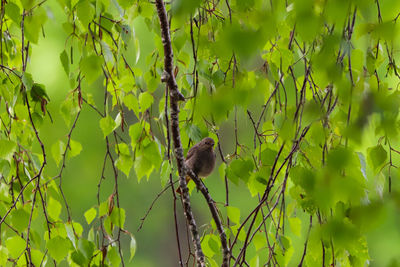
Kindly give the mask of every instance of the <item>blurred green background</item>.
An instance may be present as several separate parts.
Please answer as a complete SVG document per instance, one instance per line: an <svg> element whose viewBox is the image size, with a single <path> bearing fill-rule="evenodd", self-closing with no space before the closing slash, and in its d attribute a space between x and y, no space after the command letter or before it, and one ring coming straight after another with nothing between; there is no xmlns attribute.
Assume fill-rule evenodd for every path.
<svg viewBox="0 0 400 267"><path fill-rule="evenodd" d="M132 170L130 177L126 178L124 174L119 174L119 193L121 206L126 210L125 228L135 236L137 243L137 250L135 258L125 266L151 267L156 266L177 266L178 255L174 229L172 193L168 191L163 194L152 209L141 231L137 232L142 218L157 195L162 189L159 177L153 173L148 180L144 179L139 184ZM53 118L53 123L46 117L40 130L40 134L48 152L57 140L66 140L68 130L60 114L59 107L70 91L69 80L62 68L59 58L60 53L65 49L66 34L62 27L62 22L66 20L64 10L54 1L48 1L48 10L49 20L44 27L45 37L41 36L38 45L32 45L32 56L28 65L28 72L32 73L34 80L45 85L51 100L47 107ZM82 144L83 149L80 155L69 160L63 174L63 188L74 219L83 225L85 229L84 235L87 235L87 225L83 215L86 210L97 205L96 195L105 153L105 144L99 124L99 115L85 104L72 138ZM367 237L371 259L370 266L400 266L400 204L390 198L384 198L385 205L380 224L372 226ZM146 57L155 48L153 36L147 29L142 19L138 17L132 25L140 42L140 57L137 68L144 66ZM251 197L246 186L230 186L231 205L250 211L257 200ZM201 195L194 190L191 199L196 220L201 231L205 230L211 219L209 212ZM224 181L218 176L218 164L216 170L205 182L211 194L220 208L225 204ZM233 133L233 125L226 123L221 127L223 140L222 146L225 153L232 153ZM185 224L180 202L177 202L182 251L186 260L188 249ZM239 137L245 142L252 139L253 134L248 119L239 116ZM101 200L105 201L112 192L114 181L108 164L107 178L101 185ZM100 81L82 88L92 94L96 102L100 104L103 100L104 88ZM301 237L291 237L296 249L292 258L292 263L298 263L301 256L304 240L304 233ZM59 169L52 158L46 171L46 176L57 176ZM308 227L308 216L302 213L302 233L306 232ZM123 237L124 247L128 248L130 240ZM393 181L393 188L399 190L398 181ZM163 87L158 89L158 95L162 97ZM128 117L126 122L131 123L134 117Z"/></svg>

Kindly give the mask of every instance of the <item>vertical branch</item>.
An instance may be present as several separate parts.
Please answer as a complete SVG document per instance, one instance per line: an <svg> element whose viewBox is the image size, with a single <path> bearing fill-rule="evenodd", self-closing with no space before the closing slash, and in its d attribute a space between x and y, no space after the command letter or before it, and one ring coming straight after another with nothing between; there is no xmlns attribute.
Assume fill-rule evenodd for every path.
<svg viewBox="0 0 400 267"><path fill-rule="evenodd" d="M3 0L1 0L0 15L0 35L2 39L3 33L3 20L5 12L5 6L6 2ZM2 66L3 64L3 43L4 42L0 41L0 62Z"/></svg>
<svg viewBox="0 0 400 267"><path fill-rule="evenodd" d="M162 81L166 83L170 94L171 126L172 139L173 139L175 155L179 174L179 181L182 193L184 212L186 218L191 232L196 254L197 266L205 266L205 262L204 255L202 251L196 223L192 212L188 190L185 177L186 173L186 169L184 163L184 158L179 129L179 113L178 100L184 100L184 96L179 92L177 83L173 74L173 54L170 36L168 20L166 11L163 0L156 0L155 2L160 23L161 33L164 50L164 72L162 76Z"/></svg>
<svg viewBox="0 0 400 267"><path fill-rule="evenodd" d="M33 215L36 199L36 195L39 190L40 193L40 180L44 168L47 163L45 150L44 145L41 139L34 123L30 109L29 101L27 96L25 96L26 103L27 105L27 109L31 125L35 133L36 138L38 142L40 145L42 151L43 161L38 173L35 177L37 177L36 185L34 191L32 202L32 206L29 219L27 232L26 243L26 249L30 265L32 262L30 247L30 231ZM43 206L44 212L46 215L45 208ZM49 223L49 222L46 216L47 224Z"/></svg>
<svg viewBox="0 0 400 267"><path fill-rule="evenodd" d="M119 196L118 187L118 170L116 169L114 157L113 159L110 149L110 143L108 137L106 137L107 152L110 160L114 176L114 190L112 194L112 200L115 196L116 197L117 207L120 208ZM121 261L122 267L126 266L125 265L123 255L122 256L121 240L120 238L122 229L118 226L117 238L116 241L118 245L118 250ZM116 142L116 146L118 145Z"/></svg>
<svg viewBox="0 0 400 267"><path fill-rule="evenodd" d="M169 176L169 177L171 188L173 199L174 221L176 238L177 242L178 249L179 263L180 266L183 267L182 255L181 250L179 234L177 218L177 211L176 204L177 198L176 194L172 177L172 171ZM166 85L165 92L165 105L164 110L166 123L167 137L167 150L168 164L172 165L171 162L171 155L170 150L171 146L170 125L168 115L168 88Z"/></svg>
<svg viewBox="0 0 400 267"><path fill-rule="evenodd" d="M29 218L27 231L26 238L26 259L28 264L31 265L32 263L30 236L31 225L36 202L36 196L38 191L42 195L40 190L40 179L42 175L44 168L47 163L47 160L45 148L38 131L33 120L30 106L28 97L26 93L26 89L22 83L21 86L21 90L24 90L25 94L25 100L29 118L30 123L35 134L36 139L40 146L42 152L43 160L40 168L38 172L32 180L37 178L32 200L32 206ZM25 44L24 35L25 35L24 30L25 10L23 10L21 22L21 37L22 41L21 52L22 67L22 71L25 72L26 68L27 61L29 53L29 41L25 48ZM43 209L47 224L49 230L49 221L47 217L46 209L42 200ZM21 194L23 191L21 189Z"/></svg>
<svg viewBox="0 0 400 267"><path fill-rule="evenodd" d="M305 258L307 252L307 248L309 236L311 231L312 225L312 215L310 215L310 220L308 232L307 231L307 236L305 241L304 248L301 260L298 266L300 267L303 266L303 262Z"/></svg>
<svg viewBox="0 0 400 267"><path fill-rule="evenodd" d="M351 81L350 96L348 109L347 120L347 126L349 126L350 122L352 107L353 89L355 85L351 63L351 51L349 51L348 54L348 65L350 80ZM357 8L355 8L352 19L351 21L349 16L347 35L348 33L347 39L349 43L351 40L354 28L357 11ZM347 147L348 139L346 136L345 142L345 146Z"/></svg>

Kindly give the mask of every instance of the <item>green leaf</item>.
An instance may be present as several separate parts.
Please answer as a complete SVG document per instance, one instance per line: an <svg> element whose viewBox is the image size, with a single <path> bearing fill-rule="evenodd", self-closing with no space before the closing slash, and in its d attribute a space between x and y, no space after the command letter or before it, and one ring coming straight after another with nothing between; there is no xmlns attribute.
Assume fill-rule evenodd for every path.
<svg viewBox="0 0 400 267"><path fill-rule="evenodd" d="M130 171L134 163L132 158L129 154L129 156L122 154L121 154L117 160L115 162L115 166L120 170L129 178Z"/></svg>
<svg viewBox="0 0 400 267"><path fill-rule="evenodd" d="M290 248L291 240L287 237L283 235L279 235L278 238L278 242L281 247L282 251L285 251Z"/></svg>
<svg viewBox="0 0 400 267"><path fill-rule="evenodd" d="M251 259L249 263L250 266L260 266L260 259L259 255L257 255Z"/></svg>
<svg viewBox="0 0 400 267"><path fill-rule="evenodd" d="M269 148L265 148L261 153L261 159L262 165L267 166L272 166L274 164L276 155L277 155L277 151L273 150Z"/></svg>
<svg viewBox="0 0 400 267"><path fill-rule="evenodd" d="M83 230L83 228L81 224L77 222L72 221L74 222L72 222L73 228L74 228L76 233L78 237L78 238L82 236Z"/></svg>
<svg viewBox="0 0 400 267"><path fill-rule="evenodd" d="M62 208L61 204L56 200L51 197L49 197L48 205L47 206L47 210L48 214L52 219L56 221L59 220L59 216L61 212L61 208Z"/></svg>
<svg viewBox="0 0 400 267"><path fill-rule="evenodd" d="M139 95L139 100L140 110L142 113L144 112L149 108L150 108L154 100L152 95L148 92L144 92Z"/></svg>
<svg viewBox="0 0 400 267"><path fill-rule="evenodd" d="M79 239L79 243L78 246L81 252L82 251L83 251L85 256L87 259L91 259L93 255L95 248L95 247L94 243L85 239Z"/></svg>
<svg viewBox="0 0 400 267"><path fill-rule="evenodd" d="M16 150L16 143L12 141L6 140L0 140L0 158L3 159L4 159L10 162L14 153Z"/></svg>
<svg viewBox="0 0 400 267"><path fill-rule="evenodd" d="M67 256L71 247L71 244L69 240L65 238L59 237L61 236L57 236L53 238L52 238L47 242L46 247L51 257L59 263L62 260Z"/></svg>
<svg viewBox="0 0 400 267"><path fill-rule="evenodd" d="M60 108L60 112L67 126L69 126L71 122L71 118L76 115L79 110L79 105L71 98L73 97L69 97L61 104Z"/></svg>
<svg viewBox="0 0 400 267"><path fill-rule="evenodd" d="M153 93L158 87L160 83L160 77L150 72L146 72L144 76L147 87L148 92Z"/></svg>
<svg viewBox="0 0 400 267"><path fill-rule="evenodd" d="M97 210L96 209L92 207L93 208L91 208L84 213L85 218L88 224L90 224L95 218L97 214Z"/></svg>
<svg viewBox="0 0 400 267"><path fill-rule="evenodd" d="M26 245L26 241L24 239L17 235L16 235L7 239L5 242L6 247L11 257L15 259L16 258L20 256L25 249Z"/></svg>
<svg viewBox="0 0 400 267"><path fill-rule="evenodd" d="M188 124L185 128L186 132L188 135L190 139L192 139L195 143L199 142L202 138L203 137L200 129L197 125L193 124Z"/></svg>
<svg viewBox="0 0 400 267"><path fill-rule="evenodd" d="M275 64L275 66L279 68L281 64L281 60L280 51L276 49L274 49L271 54L270 57L270 61Z"/></svg>
<svg viewBox="0 0 400 267"><path fill-rule="evenodd" d="M31 249L31 253L32 261L35 267L36 266L40 266L42 263L42 261L44 254L40 251L36 249Z"/></svg>
<svg viewBox="0 0 400 267"><path fill-rule="evenodd" d="M75 250L71 255L71 257L72 261L80 266L83 266L87 264L87 260L83 254L80 250Z"/></svg>
<svg viewBox="0 0 400 267"><path fill-rule="evenodd" d="M111 134L114 129L115 129L116 125L115 121L109 116L107 114L107 116L101 119L100 122L100 127L102 130L105 139L109 134Z"/></svg>
<svg viewBox="0 0 400 267"><path fill-rule="evenodd" d="M10 1L6 4L5 9L5 13L7 16L11 18L11 20L15 22L19 27L20 25L21 17L20 8L14 3Z"/></svg>
<svg viewBox="0 0 400 267"><path fill-rule="evenodd" d="M121 34L122 40L124 41L125 45L128 45L132 39L133 35L132 34L132 29L129 25L123 24L122 26L121 24L119 28L118 26L118 29Z"/></svg>
<svg viewBox="0 0 400 267"><path fill-rule="evenodd" d="M219 167L218 170L220 178L223 180L225 179L226 171L226 167L227 169L226 163L222 162Z"/></svg>
<svg viewBox="0 0 400 267"><path fill-rule="evenodd" d="M83 228L81 224L77 222L72 221L72 225L74 226L75 232L79 238L80 237L81 237L83 232Z"/></svg>
<svg viewBox="0 0 400 267"><path fill-rule="evenodd" d="M236 207L231 206L227 206L227 214L229 219L236 224L240 224L240 209Z"/></svg>
<svg viewBox="0 0 400 267"><path fill-rule="evenodd" d="M166 159L162 164L160 174L160 178L162 187L166 187L164 186L169 182L170 174L172 170L170 165L168 161Z"/></svg>
<svg viewBox="0 0 400 267"><path fill-rule="evenodd" d="M30 91L34 83L32 77L32 75L30 73L24 72L22 76L22 82L24 85L27 91Z"/></svg>
<svg viewBox="0 0 400 267"><path fill-rule="evenodd" d="M211 235L210 233L210 239L209 237L208 244L209 246L215 254L221 253L220 252L220 243L218 239L215 235Z"/></svg>
<svg viewBox="0 0 400 267"><path fill-rule="evenodd" d="M21 3L24 9L30 9L34 6L35 2L35 0L21 0Z"/></svg>
<svg viewBox="0 0 400 267"><path fill-rule="evenodd" d="M301 222L300 218L295 217L291 217L290 219L289 217L289 223L291 230L296 236L301 237Z"/></svg>
<svg viewBox="0 0 400 267"><path fill-rule="evenodd" d="M121 143L116 146L116 153L127 156L130 156L131 155L130 150L128 145L124 143Z"/></svg>
<svg viewBox="0 0 400 267"><path fill-rule="evenodd" d="M200 6L201 2L201 0L194 0L190 1L180 0L176 0L172 2L172 8L171 6L172 13L173 15L177 15L179 17L183 17L190 14L194 12L196 8Z"/></svg>
<svg viewBox="0 0 400 267"><path fill-rule="evenodd" d="M129 135L131 138L132 148L136 144L144 131L144 130L141 124L139 123L134 123L136 124L132 124L129 128Z"/></svg>
<svg viewBox="0 0 400 267"><path fill-rule="evenodd" d="M116 152L119 154L119 158L116 161L116 167L125 173L126 176L129 177L130 169L132 168L133 164L133 159L132 159L130 150L128 145L124 143L120 143L116 148Z"/></svg>
<svg viewBox="0 0 400 267"><path fill-rule="evenodd" d="M182 28L178 30L174 33L172 40L173 45L175 46L177 51L180 51L184 45L188 40L188 36L186 34L184 29Z"/></svg>
<svg viewBox="0 0 400 267"><path fill-rule="evenodd" d="M159 168L162 162L161 154L158 146L156 142L150 142L149 144L145 146L141 152L142 152L142 155L147 158L148 161L152 162L152 165L157 169Z"/></svg>
<svg viewBox="0 0 400 267"><path fill-rule="evenodd" d="M136 241L134 237L135 236L131 236L130 249L130 260L129 258L130 262L133 258L136 252L137 246Z"/></svg>
<svg viewBox="0 0 400 267"><path fill-rule="evenodd" d="M253 240L256 250L257 251L267 246L268 244L266 238L265 233L261 232L255 235Z"/></svg>
<svg viewBox="0 0 400 267"><path fill-rule="evenodd" d="M60 60L62 64L64 70L67 75L69 75L70 70L69 67L69 61L67 53L64 49L63 51L60 55Z"/></svg>
<svg viewBox="0 0 400 267"><path fill-rule="evenodd" d="M103 52L104 56L104 60L108 63L114 64L114 59L113 54L110 47L106 42L102 41L101 40L101 45Z"/></svg>
<svg viewBox="0 0 400 267"><path fill-rule="evenodd" d="M73 157L79 155L82 150L82 145L78 142L71 139L70 142L70 157Z"/></svg>
<svg viewBox="0 0 400 267"><path fill-rule="evenodd" d="M312 142L318 145L323 145L325 141L325 130L321 123L314 123L311 128L311 134L310 132Z"/></svg>
<svg viewBox="0 0 400 267"><path fill-rule="evenodd" d="M114 121L115 121L115 125L114 130L118 128L121 124L122 121L121 112L119 112L116 117Z"/></svg>
<svg viewBox="0 0 400 267"><path fill-rule="evenodd" d="M215 253L214 252L211 248L209 244L210 236L208 233L207 235L205 235L201 242L201 246L206 257L211 258L213 257Z"/></svg>
<svg viewBox="0 0 400 267"><path fill-rule="evenodd" d="M243 27L236 22L236 23L230 25L226 27L221 35L223 36L223 41L227 47L225 48L230 51L233 49L239 56L243 61L252 58L255 53L259 50L264 41L265 36L258 30L254 30L249 27Z"/></svg>
<svg viewBox="0 0 400 267"><path fill-rule="evenodd" d="M42 84L34 83L31 89L30 94L33 101L38 102L42 102L43 99L47 99L47 101L51 101L50 100L46 92L45 86Z"/></svg>
<svg viewBox="0 0 400 267"><path fill-rule="evenodd" d="M87 0L81 0L76 4L76 8L77 15L79 19L82 23L85 28L87 28L89 23L93 20L95 14L95 10L93 5Z"/></svg>
<svg viewBox="0 0 400 267"><path fill-rule="evenodd" d="M14 228L21 232L23 232L28 226L30 214L22 208L20 208L18 209L13 211L11 215L11 221Z"/></svg>
<svg viewBox="0 0 400 267"><path fill-rule="evenodd" d="M82 59L80 63L80 68L83 74L87 80L89 84L91 84L98 78L99 78L102 73L102 59L99 57L95 55L91 55L83 58Z"/></svg>
<svg viewBox="0 0 400 267"><path fill-rule="evenodd" d="M88 233L88 240L94 242L95 240L94 228L90 228L89 232Z"/></svg>
<svg viewBox="0 0 400 267"><path fill-rule="evenodd" d="M62 159L62 155L65 151L65 144L60 140L57 141L57 142L52 145L51 150L52 155L57 165L59 164Z"/></svg>
<svg viewBox="0 0 400 267"><path fill-rule="evenodd" d="M236 184L238 184L239 179L244 180L242 181L247 182L250 176L250 171L252 171L254 166L252 161L249 159L246 160L238 159L231 162L227 169L227 174L229 179L230 179Z"/></svg>
<svg viewBox="0 0 400 267"><path fill-rule="evenodd" d="M78 236L78 237L82 236L83 230L83 228L81 224L77 222L74 222L73 220L72 225L74 226L75 232Z"/></svg>
<svg viewBox="0 0 400 267"><path fill-rule="evenodd" d="M243 241L245 240L246 236L245 230L244 232L243 229L239 232L238 240ZM238 229L240 225L235 225L231 227L233 235L235 235L235 237L238 233Z"/></svg>
<svg viewBox="0 0 400 267"><path fill-rule="evenodd" d="M379 145L372 147L368 148L367 152L368 154L368 158L374 169L375 170L376 170L384 164L387 158L387 153L383 146L379 144Z"/></svg>
<svg viewBox="0 0 400 267"><path fill-rule="evenodd" d="M74 246L75 248L76 244L76 240L75 231L77 229L73 229L73 224L72 224L69 222L68 221L65 225L65 229L67 234L67 236Z"/></svg>
<svg viewBox="0 0 400 267"><path fill-rule="evenodd" d="M303 167L297 166L293 168L292 169L290 173L290 177L294 184L297 185L301 186L306 192L311 193L314 191L316 181L315 172L312 171Z"/></svg>
<svg viewBox="0 0 400 267"><path fill-rule="evenodd" d="M110 215L111 221L112 223L122 229L124 228L125 216L125 210L122 208L114 207Z"/></svg>
<svg viewBox="0 0 400 267"><path fill-rule="evenodd" d="M267 174L271 172L270 167L261 167L255 172L251 173L251 175L247 183L247 186L252 196L253 197L257 195L258 194L263 194L268 183L267 178L268 180L268 178Z"/></svg>
<svg viewBox="0 0 400 267"><path fill-rule="evenodd" d="M110 216L107 216L104 221L104 228L109 235L112 235L113 227Z"/></svg>
<svg viewBox="0 0 400 267"><path fill-rule="evenodd" d="M124 100L123 101L126 107L134 112L137 118L139 118L139 103L137 98L132 94L127 94L124 98Z"/></svg>
<svg viewBox="0 0 400 267"><path fill-rule="evenodd" d="M313 100L311 100L306 103L304 108L303 119L304 125L308 125L318 120L321 116L321 112L319 104L318 104Z"/></svg>
<svg viewBox="0 0 400 267"><path fill-rule="evenodd" d="M327 164L331 169L336 171L344 168L349 162L351 158L351 153L348 149L342 148L338 148L331 150L328 155Z"/></svg>
<svg viewBox="0 0 400 267"><path fill-rule="evenodd" d="M107 215L108 211L108 205L107 201L103 201L105 202L100 203L99 210L99 217L101 217Z"/></svg>
<svg viewBox="0 0 400 267"><path fill-rule="evenodd" d="M130 8L133 4L133 2L129 0L118 0L119 5L124 9L126 10L126 9Z"/></svg>
<svg viewBox="0 0 400 267"><path fill-rule="evenodd" d="M145 156L141 155L137 156L134 163L134 169L138 180L140 183L141 178L142 178L145 176L149 177L153 169L153 166L152 162L148 160Z"/></svg>
<svg viewBox="0 0 400 267"><path fill-rule="evenodd" d="M109 259L112 265L112 266L117 267L121 266L120 265L121 260L118 251L117 253L117 248L114 246L109 246L109 247L108 251L107 256Z"/></svg>
<svg viewBox="0 0 400 267"><path fill-rule="evenodd" d="M71 0L71 8L74 8L75 6L79 1L80 0Z"/></svg>
<svg viewBox="0 0 400 267"><path fill-rule="evenodd" d="M20 104L16 104L14 108L15 114L18 118L18 119L23 120L29 120L29 114L25 106L24 106Z"/></svg>
<svg viewBox="0 0 400 267"><path fill-rule="evenodd" d="M0 245L0 266L6 266L6 264L8 260L8 251L6 247Z"/></svg>
<svg viewBox="0 0 400 267"><path fill-rule="evenodd" d="M258 176L256 177L256 181L264 185L268 185L268 182L267 181L264 177Z"/></svg>
<svg viewBox="0 0 400 267"><path fill-rule="evenodd" d="M39 34L41 33L43 24L47 21L47 15L46 11L42 6L38 6L32 14L31 16L25 16L24 30L25 36L28 40L35 44L37 44L39 40Z"/></svg>
<svg viewBox="0 0 400 267"><path fill-rule="evenodd" d="M282 61L282 70L285 71L286 71L291 64L293 64L293 56L292 52L288 49L285 48L280 50Z"/></svg>

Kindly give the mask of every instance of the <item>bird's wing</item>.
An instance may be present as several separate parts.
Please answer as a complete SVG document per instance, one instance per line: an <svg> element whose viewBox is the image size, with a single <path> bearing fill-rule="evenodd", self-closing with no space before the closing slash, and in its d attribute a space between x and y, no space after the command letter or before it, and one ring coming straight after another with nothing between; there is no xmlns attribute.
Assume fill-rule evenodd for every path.
<svg viewBox="0 0 400 267"><path fill-rule="evenodd" d="M197 146L197 144L195 145L189 149L189 150L186 156L186 160L188 160L194 155L195 149Z"/></svg>

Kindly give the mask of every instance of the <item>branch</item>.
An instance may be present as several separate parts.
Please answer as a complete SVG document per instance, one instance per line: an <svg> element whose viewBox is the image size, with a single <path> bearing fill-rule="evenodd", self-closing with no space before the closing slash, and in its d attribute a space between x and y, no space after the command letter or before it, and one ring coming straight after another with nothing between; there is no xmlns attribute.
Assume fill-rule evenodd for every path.
<svg viewBox="0 0 400 267"><path fill-rule="evenodd" d="M300 267L303 266L303 262L305 258L307 252L307 248L309 237L311 231L312 225L312 215L310 215L310 220L309 227L307 235L304 246L304 248L301 260L298 266Z"/></svg>
<svg viewBox="0 0 400 267"><path fill-rule="evenodd" d="M147 210L145 214L140 220L141 222L137 230L138 233L142 228L145 221L147 217L150 213L158 199L162 196L164 192L166 192L171 186L172 188L172 184L176 183L177 181L170 183L160 192L157 195L150 205L150 206Z"/></svg>
<svg viewBox="0 0 400 267"><path fill-rule="evenodd" d="M171 191L173 199L173 209L174 219L175 233L177 244L179 260L179 263L180 267L183 267L182 255L180 242L178 225L177 214L177 207L176 203L177 201L177 197L174 186L174 183L172 179L172 170L169 175L169 178L171 187ZM168 86L166 86L165 89L165 100L164 111L165 121L167 132L167 137L166 135L167 143L167 150L168 164L172 165L171 160L171 141L170 126L168 114Z"/></svg>
<svg viewBox="0 0 400 267"><path fill-rule="evenodd" d="M182 146L180 137L179 124L179 113L178 100L184 100L184 96L179 92L173 71L173 54L169 30L169 27L167 15L163 0L156 0L155 2L160 23L162 41L164 49L164 72L162 76L162 81L167 83L170 95L171 123L171 128L172 136L179 175L180 188L182 189L182 196L184 212L186 218L191 232L196 254L197 265L201 267L205 266L205 262L204 255L201 248L200 240L195 220L193 216L185 177L186 171Z"/></svg>
<svg viewBox="0 0 400 267"><path fill-rule="evenodd" d="M211 213L215 223L220 236L221 243L223 251L223 261L221 266L223 267L227 267L229 266L229 262L230 252L228 246L225 232L222 223L218 214L218 211L215 205L215 202L211 197L209 193L207 188L205 186L192 170L188 169L188 173L189 175L195 183L197 187L201 192L205 198L209 207Z"/></svg>

